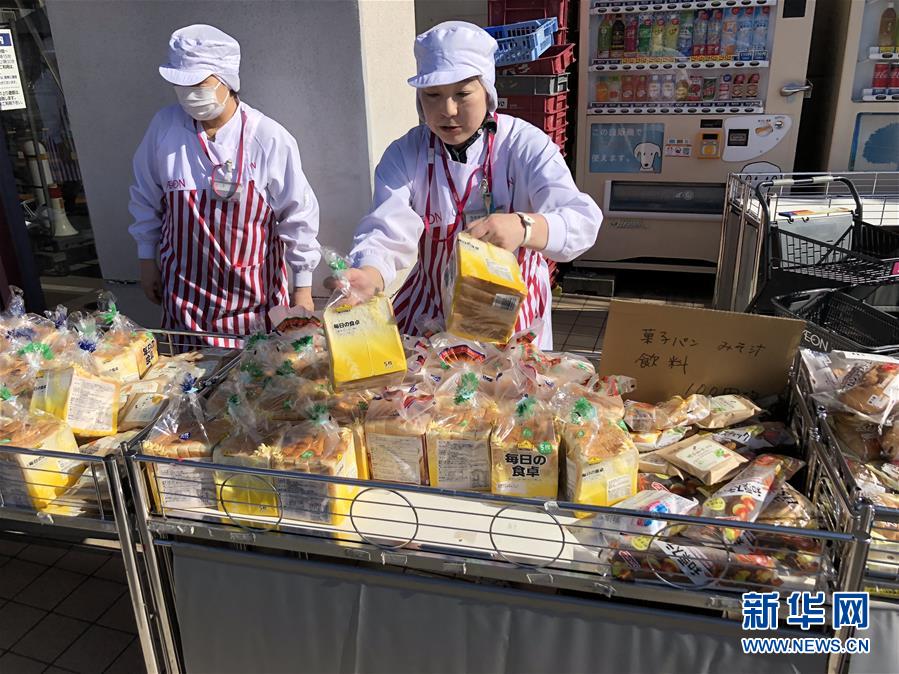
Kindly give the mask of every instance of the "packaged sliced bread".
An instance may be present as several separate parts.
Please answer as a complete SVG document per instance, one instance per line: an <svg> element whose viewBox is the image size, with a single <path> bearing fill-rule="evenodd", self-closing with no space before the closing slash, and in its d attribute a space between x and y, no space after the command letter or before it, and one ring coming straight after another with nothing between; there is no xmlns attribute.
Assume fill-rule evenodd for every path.
<svg viewBox="0 0 899 674"><path fill-rule="evenodd" d="M434 404L433 398L428 396L419 397L406 395L400 391L389 391L369 403L364 424L364 439L371 479L378 481L396 482L408 484L429 485L426 445L426 438Z"/></svg>
<svg viewBox="0 0 899 674"><path fill-rule="evenodd" d="M46 371L37 385L31 403L32 412L42 411L55 416L69 425L78 438L93 438L116 434L118 430L118 418L120 399L120 385L118 381L94 375L77 364L67 367Z"/></svg>
<svg viewBox="0 0 899 674"><path fill-rule="evenodd" d="M491 437L492 470L491 475L491 490L494 494L554 500L558 495L559 471L559 441L554 425L552 412L549 406L535 398L525 397L515 403L500 403L497 425Z"/></svg>
<svg viewBox="0 0 899 674"><path fill-rule="evenodd" d="M443 303L447 331L468 338L487 342L504 344L512 338L520 309L527 296L527 290L515 255L511 252L462 233L457 236L453 255L445 270L443 289Z"/></svg>

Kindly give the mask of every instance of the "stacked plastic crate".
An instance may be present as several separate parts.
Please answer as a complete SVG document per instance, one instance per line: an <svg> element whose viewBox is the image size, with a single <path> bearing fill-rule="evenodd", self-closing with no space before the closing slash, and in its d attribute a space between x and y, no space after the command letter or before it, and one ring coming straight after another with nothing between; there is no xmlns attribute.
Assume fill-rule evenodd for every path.
<svg viewBox="0 0 899 674"><path fill-rule="evenodd" d="M489 26L486 30L497 39L500 46L496 59L497 67L497 88L500 112L524 119L546 132L565 154L568 128L568 97L569 75L566 71L574 61L574 45L567 43L569 0L488 0Z"/></svg>

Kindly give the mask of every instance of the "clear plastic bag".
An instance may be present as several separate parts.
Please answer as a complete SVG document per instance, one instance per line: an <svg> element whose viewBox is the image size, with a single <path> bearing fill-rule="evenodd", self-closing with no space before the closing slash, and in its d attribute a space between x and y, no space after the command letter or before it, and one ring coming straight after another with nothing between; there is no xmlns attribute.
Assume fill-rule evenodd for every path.
<svg viewBox="0 0 899 674"><path fill-rule="evenodd" d="M208 459L212 458L213 444L207 431L207 418L197 391L197 381L188 375L180 385L180 389L172 395L166 409L153 425L142 445L143 452L150 455L181 459ZM219 437L215 440L220 441L223 437Z"/></svg>
<svg viewBox="0 0 899 674"><path fill-rule="evenodd" d="M369 403L364 422L364 435L370 474L373 480L411 484L428 485L429 481L426 445L427 434L432 418L435 402L433 396L412 396L398 390L385 392Z"/></svg>
<svg viewBox="0 0 899 674"><path fill-rule="evenodd" d="M682 426L689 426L707 417L710 413L709 400L706 396L694 394L685 399L679 396L675 396L665 402L654 405L628 400L625 404L624 421L633 432L640 432L660 431Z"/></svg>
<svg viewBox="0 0 899 674"><path fill-rule="evenodd" d="M536 397L526 396L516 401L507 400L500 403L497 423L491 437L491 453L492 457L491 490L494 494L556 500L558 494L559 472L559 440L550 406Z"/></svg>

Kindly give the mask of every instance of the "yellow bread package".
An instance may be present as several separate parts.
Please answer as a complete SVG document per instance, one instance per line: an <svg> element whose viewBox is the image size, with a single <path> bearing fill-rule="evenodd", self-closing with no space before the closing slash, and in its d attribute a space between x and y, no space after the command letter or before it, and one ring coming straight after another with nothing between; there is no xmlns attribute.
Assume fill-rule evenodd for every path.
<svg viewBox="0 0 899 674"><path fill-rule="evenodd" d="M504 344L512 338L520 308L527 296L527 292L518 263L513 253L463 233L458 235L452 258L446 268L443 287L443 302L447 331L471 339Z"/></svg>
<svg viewBox="0 0 899 674"><path fill-rule="evenodd" d="M636 494L639 454L628 434L619 424L598 414L596 408L584 397L566 401L559 409L563 443L566 453L566 500L600 506L610 506Z"/></svg>
<svg viewBox="0 0 899 674"><path fill-rule="evenodd" d="M85 467L84 462L79 456L77 443L71 429L66 424L55 417L41 412L31 413L21 410L17 419L0 422L0 444L27 449L72 453L72 460L23 454L0 454L0 491L3 495L4 505L32 509L53 513L55 508L52 502L63 494L77 482Z"/></svg>
<svg viewBox="0 0 899 674"><path fill-rule="evenodd" d="M374 397L374 392L370 390L360 390L348 391L338 394L330 393L330 386L326 380L323 385L329 390L329 394L326 400L330 415L334 422L341 427L351 429L353 436L353 444L355 449L357 470L359 479L370 479L370 465L365 445L363 424L370 403Z"/></svg>
<svg viewBox="0 0 899 674"><path fill-rule="evenodd" d="M559 441L554 427L552 411L547 404L530 397L526 397L515 403L500 403L498 421L491 438L492 469L491 474L491 492L495 494L555 500L558 495L559 471Z"/></svg>
<svg viewBox="0 0 899 674"><path fill-rule="evenodd" d="M53 415L68 424L78 438L94 438L116 434L118 430L118 418L120 402L120 385L118 381L94 375L77 364L57 369L47 370L38 381L31 402L31 412L42 411Z"/></svg>
<svg viewBox="0 0 899 674"><path fill-rule="evenodd" d="M429 485L426 447L426 438L434 402L429 396L418 397L406 395L399 391L388 391L369 404L364 423L364 439L370 470L370 476L372 480L421 485Z"/></svg>
<svg viewBox="0 0 899 674"><path fill-rule="evenodd" d="M480 377L471 368L463 367L456 371L442 382L436 393L434 413L427 434L427 459L430 485L434 487L486 491L490 490L490 438L496 419L496 407L493 401L479 391Z"/></svg>
<svg viewBox="0 0 899 674"><path fill-rule="evenodd" d="M324 327L330 361L332 383L336 391L376 388L401 384L406 374L407 365L405 352L389 296L379 294L369 299L359 297L345 277L350 261L325 248L323 254L339 287L330 300L324 312Z"/></svg>
<svg viewBox="0 0 899 674"><path fill-rule="evenodd" d="M100 291L98 295L98 310L94 315L94 320L103 327L104 333L95 355L100 373L124 381L131 381L143 377L159 359L157 341L152 333L139 327L133 322L118 311L115 295L106 291Z"/></svg>
<svg viewBox="0 0 899 674"><path fill-rule="evenodd" d="M309 410L309 420L286 428L272 446L272 468L277 470L354 479L358 477L352 430L338 426L330 419L325 405L313 405ZM349 526L346 520L353 500L360 489L352 485L307 480L299 474L272 479L278 494L282 518L328 524L346 530Z"/></svg>

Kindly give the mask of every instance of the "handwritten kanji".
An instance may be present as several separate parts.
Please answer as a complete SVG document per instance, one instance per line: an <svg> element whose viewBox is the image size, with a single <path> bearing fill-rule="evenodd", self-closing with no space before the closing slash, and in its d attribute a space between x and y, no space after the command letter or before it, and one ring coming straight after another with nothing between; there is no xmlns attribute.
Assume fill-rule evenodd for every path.
<svg viewBox="0 0 899 674"><path fill-rule="evenodd" d="M643 328L643 334L642 343L647 344L652 344L655 332L655 329L649 328Z"/></svg>
<svg viewBox="0 0 899 674"><path fill-rule="evenodd" d="M671 356L668 361L668 369L682 369L683 373L686 374L688 363L688 359L686 355L682 358L677 356Z"/></svg>
<svg viewBox="0 0 899 674"><path fill-rule="evenodd" d="M644 369L657 366L659 358L658 354L650 354L643 352L635 361L635 363L638 364L641 369Z"/></svg>

